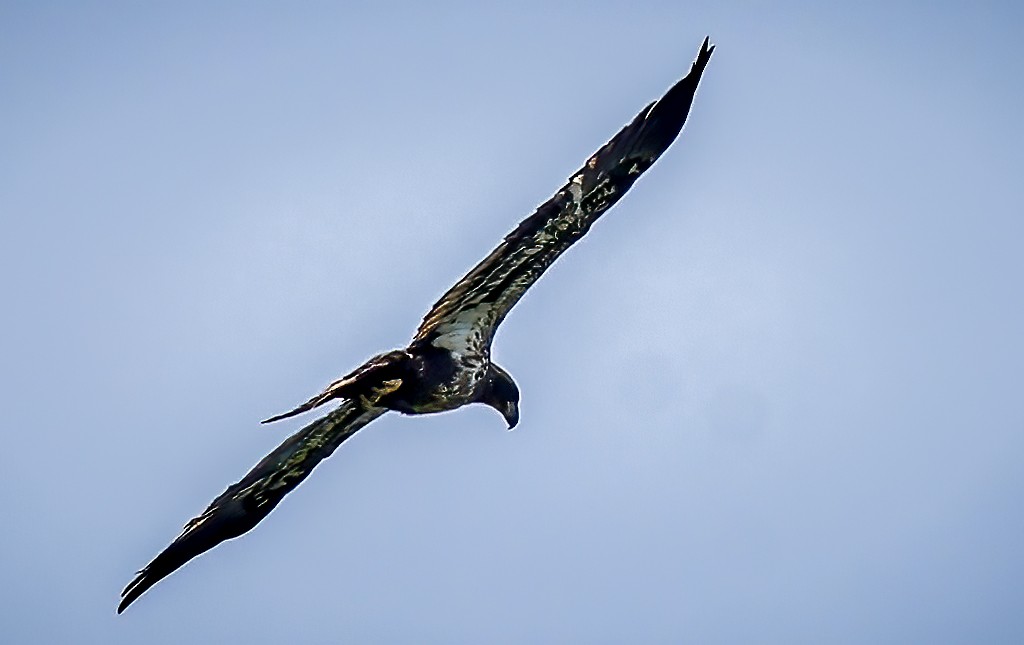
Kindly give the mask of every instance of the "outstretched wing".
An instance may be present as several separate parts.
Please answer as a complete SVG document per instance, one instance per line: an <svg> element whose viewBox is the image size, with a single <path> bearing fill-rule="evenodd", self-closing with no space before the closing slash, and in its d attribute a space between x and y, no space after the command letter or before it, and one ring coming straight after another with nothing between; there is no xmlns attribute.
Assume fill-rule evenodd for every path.
<svg viewBox="0 0 1024 645"><path fill-rule="evenodd" d="M426 315L413 341L430 343L458 354L487 354L496 328L524 293L563 252L586 233L597 218L617 202L678 136L685 122L702 73L714 49L706 38L688 75L677 83L660 99L650 104L586 162L556 194L508 235L497 248L444 295Z"/></svg>
<svg viewBox="0 0 1024 645"><path fill-rule="evenodd" d="M364 409L354 402L345 401L340 407L295 433L257 464L246 476L215 499L201 515L189 521L180 535L136 576L124 590L117 611L121 612L148 589L195 557L211 549L226 540L240 536L255 526L324 459L330 456L340 444L387 410L382 408Z"/></svg>

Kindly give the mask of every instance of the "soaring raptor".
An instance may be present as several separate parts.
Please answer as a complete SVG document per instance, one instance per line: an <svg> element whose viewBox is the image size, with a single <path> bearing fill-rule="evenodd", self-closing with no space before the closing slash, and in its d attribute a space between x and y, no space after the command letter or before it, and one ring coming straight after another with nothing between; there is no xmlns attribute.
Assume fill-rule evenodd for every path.
<svg viewBox="0 0 1024 645"><path fill-rule="evenodd" d="M211 503L202 514L188 522L178 537L148 564L123 591L118 614L156 583L198 555L253 528L324 459L361 428L390 410L412 415L452 410L471 403L483 403L497 409L511 429L519 422L519 390L509 373L491 361L490 349L495 330L523 294L564 251L586 234L594 222L620 199L681 133L699 82L714 49L706 38L687 76L671 87L662 98L647 105L635 118L602 147L554 195L506 236L499 246L440 298L426 315L408 347L381 354L327 386L324 391L290 411L267 419L265 423L301 414L338 398L340 406L292 435Z"/></svg>

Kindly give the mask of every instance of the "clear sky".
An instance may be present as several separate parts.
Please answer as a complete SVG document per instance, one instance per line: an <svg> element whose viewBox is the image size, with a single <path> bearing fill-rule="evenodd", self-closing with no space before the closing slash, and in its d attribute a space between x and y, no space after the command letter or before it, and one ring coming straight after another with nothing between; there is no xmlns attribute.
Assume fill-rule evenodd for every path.
<svg viewBox="0 0 1024 645"><path fill-rule="evenodd" d="M12 643L414 643L1024 643L1024 306L1024 172L1024 15L1015 3L568 3L466 4L5 2L0 7L0 288L4 447L0 491L0 640ZM424 418L384 417L343 447L252 533L209 552L159 584L119 618L114 612L120 589L212 499L307 419L260 427L257 421L300 402L373 353L404 345L429 306L636 112L685 73L706 33L717 46L681 139L610 213L530 291L500 329L495 352L523 390L522 421L513 433L485 406Z"/></svg>

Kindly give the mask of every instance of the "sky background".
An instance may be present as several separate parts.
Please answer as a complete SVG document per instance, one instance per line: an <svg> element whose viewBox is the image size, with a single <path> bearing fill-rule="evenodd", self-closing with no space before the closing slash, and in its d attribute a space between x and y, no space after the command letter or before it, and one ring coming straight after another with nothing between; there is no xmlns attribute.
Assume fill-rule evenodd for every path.
<svg viewBox="0 0 1024 645"><path fill-rule="evenodd" d="M0 626L9 643L351 642L486 643L1018 643L1024 641L1024 306L1024 152L1024 10L1013 3L529 3L509 4L3 2L0 6L0 288L0 375L5 427L0 486ZM522 421L512 433L483 405L421 419L388 415L347 443L253 532L204 555L153 588L119 618L114 612L120 590L194 515L308 418L261 427L258 420L291 407L378 351L403 346L430 305L635 113L686 73L706 33L717 46L681 138L614 209L526 295L497 335L495 355L523 390Z"/></svg>

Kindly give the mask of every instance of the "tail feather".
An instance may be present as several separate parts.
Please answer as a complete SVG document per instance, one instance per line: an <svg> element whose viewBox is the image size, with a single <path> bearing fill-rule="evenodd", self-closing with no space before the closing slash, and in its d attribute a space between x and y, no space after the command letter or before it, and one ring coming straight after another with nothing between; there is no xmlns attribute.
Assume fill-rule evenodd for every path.
<svg viewBox="0 0 1024 645"><path fill-rule="evenodd" d="M266 424L294 416L313 409L334 399L355 399L361 390L366 392L373 384L400 376L402 366L409 355L403 350L394 350L373 357L358 368L328 385L323 391L292 410L264 419L261 423Z"/></svg>
<svg viewBox="0 0 1024 645"><path fill-rule="evenodd" d="M295 416L313 409L334 398L338 395L331 391L326 391L323 393L319 394L287 412L281 413L263 420L259 423L267 424Z"/></svg>
<svg viewBox="0 0 1024 645"><path fill-rule="evenodd" d="M338 408L295 433L262 460L244 477L215 499L201 515L189 521L179 536L147 565L123 591L117 614L121 612L152 586L197 556L225 541L242 535L254 527L323 460L330 456L339 445L387 410L380 408L366 410L354 402L346 401Z"/></svg>

